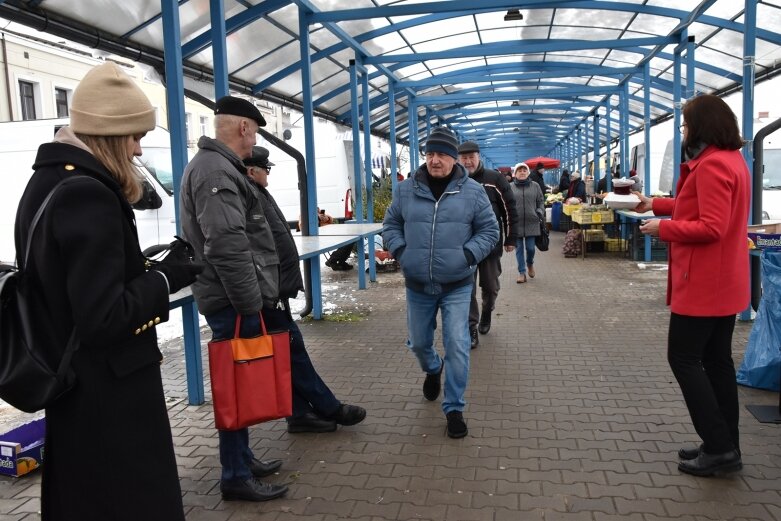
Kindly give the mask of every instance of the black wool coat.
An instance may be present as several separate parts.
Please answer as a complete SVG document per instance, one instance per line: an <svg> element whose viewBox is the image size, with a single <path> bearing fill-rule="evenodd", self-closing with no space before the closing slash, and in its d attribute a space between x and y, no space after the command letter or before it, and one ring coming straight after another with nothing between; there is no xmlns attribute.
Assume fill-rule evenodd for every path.
<svg viewBox="0 0 781 521"><path fill-rule="evenodd" d="M120 188L103 166L86 150L64 143L50 143L40 146L32 175L20 202L15 228L17 256L22 256L33 216L46 196L60 179L70 178L52 198L35 231L29 262L24 267L29 283L37 287L40 297L35 304L51 329L63 339L60 346L52 347L49 356L57 356L74 325L81 345L71 361L77 378L77 386L46 409L46 433L41 500L43 521L71 520L184 520L180 489L160 370L162 356L158 348L154 325L168 319L168 290L161 274L147 271L139 248L133 213Z"/></svg>

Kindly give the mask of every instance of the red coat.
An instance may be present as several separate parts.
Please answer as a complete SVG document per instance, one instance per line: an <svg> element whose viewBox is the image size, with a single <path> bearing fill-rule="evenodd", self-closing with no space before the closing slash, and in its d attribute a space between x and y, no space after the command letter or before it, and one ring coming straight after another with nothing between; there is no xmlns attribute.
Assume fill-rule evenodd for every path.
<svg viewBox="0 0 781 521"><path fill-rule="evenodd" d="M709 145L698 157L681 165L681 173L674 199L656 198L652 201L655 215L671 215L672 219L660 221L659 238L669 244L669 263L667 302L673 313L691 316L725 316L739 313L747 308L750 294L749 279L749 260L747 248L747 225L750 203L750 174L740 151L723 150Z"/></svg>

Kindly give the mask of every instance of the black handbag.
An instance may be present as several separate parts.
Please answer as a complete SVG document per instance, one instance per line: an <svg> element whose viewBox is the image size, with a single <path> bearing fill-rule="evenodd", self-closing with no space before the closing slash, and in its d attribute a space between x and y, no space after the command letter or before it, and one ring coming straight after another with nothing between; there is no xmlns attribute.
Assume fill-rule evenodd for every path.
<svg viewBox="0 0 781 521"><path fill-rule="evenodd" d="M0 265L0 398L19 410L30 413L44 409L75 385L75 374L71 368L71 358L79 346L74 328L59 360L52 360L50 354L57 351L50 347L61 342L52 333L46 316L34 308L35 290L26 279L25 272L12 266ZM33 236L37 225L52 196L67 179L57 184L44 200L32 220L25 250L24 265L26 269Z"/></svg>
<svg viewBox="0 0 781 521"><path fill-rule="evenodd" d="M540 234L535 237L535 245L539 251L548 251L549 247L549 233L546 226L545 222L540 218Z"/></svg>

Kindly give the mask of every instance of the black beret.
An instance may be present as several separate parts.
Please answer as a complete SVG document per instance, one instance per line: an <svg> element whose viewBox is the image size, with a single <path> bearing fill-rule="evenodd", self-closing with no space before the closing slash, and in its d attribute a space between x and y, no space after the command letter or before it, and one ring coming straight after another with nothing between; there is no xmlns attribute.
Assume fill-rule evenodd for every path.
<svg viewBox="0 0 781 521"><path fill-rule="evenodd" d="M214 115L226 114L227 115L233 115L247 118L256 121L260 127L266 126L266 122L262 115L255 105L246 99L230 96L225 96L217 100Z"/></svg>
<svg viewBox="0 0 781 521"><path fill-rule="evenodd" d="M269 150L263 147L259 146L254 146L252 150L252 156L244 160L245 166L249 166L268 167L274 166L274 164L268 160L269 156Z"/></svg>

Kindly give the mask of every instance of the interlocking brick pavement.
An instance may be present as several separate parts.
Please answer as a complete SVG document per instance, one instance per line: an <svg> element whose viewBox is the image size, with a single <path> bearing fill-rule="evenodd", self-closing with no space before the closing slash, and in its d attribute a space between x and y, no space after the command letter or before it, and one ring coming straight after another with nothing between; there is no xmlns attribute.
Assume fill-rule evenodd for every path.
<svg viewBox="0 0 781 521"><path fill-rule="evenodd" d="M324 267L324 299L333 305L334 314L324 321L301 320L300 327L317 370L341 400L368 408L364 423L326 434L287 434L283 419L250 428L250 439L257 458L283 458L286 464L268 481L291 484L287 497L261 504L222 501L219 492L219 462L207 379L207 404L188 407L181 341L161 346L166 356L163 371L188 521L396 520L501 521L536 519L548 521L781 520L781 450L778 426L758 423L745 409L741 409L741 433L745 470L729 477L709 479L686 476L677 471L677 447L698 442L677 386L666 362L666 338L669 312L664 303L666 271L645 267L615 254L591 254L585 259L566 259L560 254L564 234L553 232L550 252L536 253L536 278L516 285L515 257L505 254L501 290L490 331L473 352L465 415L470 435L458 441L447 438L440 404L425 401L421 391L424 376L405 347L406 321L403 281L398 273L380 274L365 292L356 289L354 272L331 272ZM40 473L18 480L0 479L0 520L37 520ZM777 404L778 394L740 387L741 404ZM738 364L752 324L737 322L733 345ZM209 331L202 330L204 353Z"/></svg>

